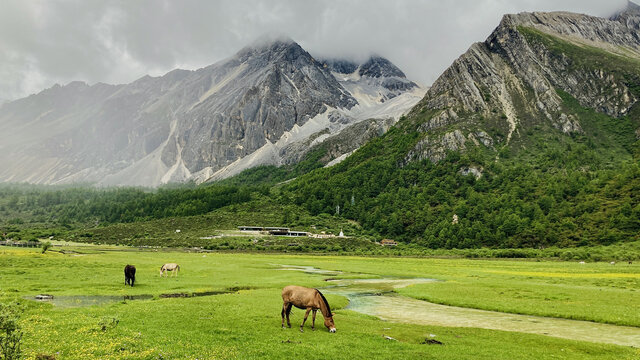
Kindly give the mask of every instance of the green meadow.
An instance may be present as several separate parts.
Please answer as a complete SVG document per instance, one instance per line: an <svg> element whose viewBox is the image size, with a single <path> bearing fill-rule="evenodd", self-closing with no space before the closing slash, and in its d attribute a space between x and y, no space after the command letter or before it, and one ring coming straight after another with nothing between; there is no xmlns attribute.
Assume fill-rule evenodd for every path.
<svg viewBox="0 0 640 360"><path fill-rule="evenodd" d="M25 359L135 359L338 358L510 359L640 359L640 348L564 339L523 333L460 327L447 327L388 322L349 310L347 298L327 293L338 332L331 335L324 327L319 313L315 331L311 331L309 317L303 333L298 330L304 311L292 309L292 329L280 328L281 288L290 284L321 288L328 286L327 278L421 277L441 280L397 289L397 294L442 304L515 313L546 316L640 327L640 264L621 264L536 261L445 259L228 253L193 253L164 250L139 251L133 247L89 246L57 247L43 255L39 249L0 248L0 300L21 309L22 347ZM90 306L60 306L26 299L39 294L51 294L59 298L67 296L117 296L123 299ZM281 270L281 265L311 266L340 273L334 276ZM178 262L182 269L177 277L160 278L159 269L164 262ZM123 268L127 263L137 266L136 284L133 288L124 286ZM221 292L212 296L168 298L163 294L189 294L201 292ZM124 296L147 295L144 300L124 300ZM444 344L424 344L426 339L436 339Z"/></svg>

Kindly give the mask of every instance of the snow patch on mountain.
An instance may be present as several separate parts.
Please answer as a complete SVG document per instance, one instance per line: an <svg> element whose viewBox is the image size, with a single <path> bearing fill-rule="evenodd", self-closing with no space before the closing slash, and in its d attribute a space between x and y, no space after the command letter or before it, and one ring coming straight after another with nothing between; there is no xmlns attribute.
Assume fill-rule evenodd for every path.
<svg viewBox="0 0 640 360"><path fill-rule="evenodd" d="M351 76L346 80L339 75L334 73L337 79L359 103L350 109L328 107L326 111L313 117L301 126L295 124L291 130L286 132L273 144L269 142L255 152L228 165L213 173L210 168L193 176L197 184L206 181L215 181L234 176L250 168L261 165L272 165L279 166L284 165L285 149L292 144L304 141L315 135L317 137L311 142L310 146L316 145L337 134L347 127L365 120L375 118L392 118L396 121L410 110L424 95L427 90L418 86L407 92L384 101L384 90L377 86L367 77L363 77L361 81L354 81L355 76ZM354 151L344 154L329 162L333 165L343 160Z"/></svg>

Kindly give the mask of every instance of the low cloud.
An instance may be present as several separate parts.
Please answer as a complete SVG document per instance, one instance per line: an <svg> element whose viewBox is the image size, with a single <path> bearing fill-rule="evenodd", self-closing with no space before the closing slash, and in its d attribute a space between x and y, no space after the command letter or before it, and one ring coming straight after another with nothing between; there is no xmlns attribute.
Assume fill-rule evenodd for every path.
<svg viewBox="0 0 640 360"><path fill-rule="evenodd" d="M37 1L4 0L0 13L0 99L13 99L37 92L56 83L64 84L74 80L113 83L130 82L146 74L160 75L176 68L196 69L224 59L262 35L270 33L287 34L314 55L325 57L343 57L360 59L374 53L387 57L401 68L413 80L428 85L474 42L484 40L498 23L503 14L525 11L571 11L606 17L625 6L626 0L604 1L597 0L462 0L454 1L322 0L310 1L290 0L150 1Z"/></svg>

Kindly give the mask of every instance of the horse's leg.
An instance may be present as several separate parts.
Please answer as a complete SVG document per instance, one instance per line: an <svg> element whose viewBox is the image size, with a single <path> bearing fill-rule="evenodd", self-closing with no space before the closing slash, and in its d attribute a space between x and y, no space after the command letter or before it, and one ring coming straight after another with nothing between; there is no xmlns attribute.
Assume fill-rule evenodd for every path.
<svg viewBox="0 0 640 360"><path fill-rule="evenodd" d="M291 328L290 317L289 319L291 308L292 308L292 304L288 302L286 310L286 314L287 324L288 328Z"/></svg>
<svg viewBox="0 0 640 360"><path fill-rule="evenodd" d="M282 311L281 310L282 324L281 323L283 329L285 327L284 325L285 317L287 306L288 304L285 302L283 302Z"/></svg>
<svg viewBox="0 0 640 360"><path fill-rule="evenodd" d="M303 321L300 327L300 331L303 332L303 328L304 324L306 321L308 317L309 313L311 310L311 308L307 308Z"/></svg>
<svg viewBox="0 0 640 360"><path fill-rule="evenodd" d="M312 314L312 330L315 330L315 322L317 309L313 309Z"/></svg>

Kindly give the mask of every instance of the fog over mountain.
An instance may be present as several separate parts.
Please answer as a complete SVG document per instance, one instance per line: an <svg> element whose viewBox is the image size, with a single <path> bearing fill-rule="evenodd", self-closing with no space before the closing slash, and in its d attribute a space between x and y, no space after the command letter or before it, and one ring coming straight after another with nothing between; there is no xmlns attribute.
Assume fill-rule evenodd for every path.
<svg viewBox="0 0 640 360"><path fill-rule="evenodd" d="M364 62L373 52L389 59L406 73L407 77L424 85L430 85L471 43L483 40L505 13L564 10L600 16L608 16L625 5L626 1L572 0L508 0L414 1L359 0L347 1L326 0L305 2L294 0L272 1L124 1L120 2L74 1L57 2L5 0L0 11L0 99L16 99L40 91L57 83L63 85L78 79L91 84L99 82L114 84L128 83L145 75L159 76L175 68L197 69L229 57L261 34L276 32L290 36L314 56L322 58L349 58Z"/></svg>
<svg viewBox="0 0 640 360"><path fill-rule="evenodd" d="M193 181L200 182L232 176L257 165L279 165L297 163L316 146L325 142L322 164L339 161L372 137L380 135L422 98L424 90L406 77L402 71L385 58L373 56L361 63L343 59L316 59L289 37L262 37L228 59L194 71L177 69L157 77L146 75L131 83L122 85L94 84L76 81L63 86L56 85L30 96L0 106L0 132L5 136L0 145L0 181L50 184L88 182L103 185L131 185L154 186L170 182Z"/></svg>

